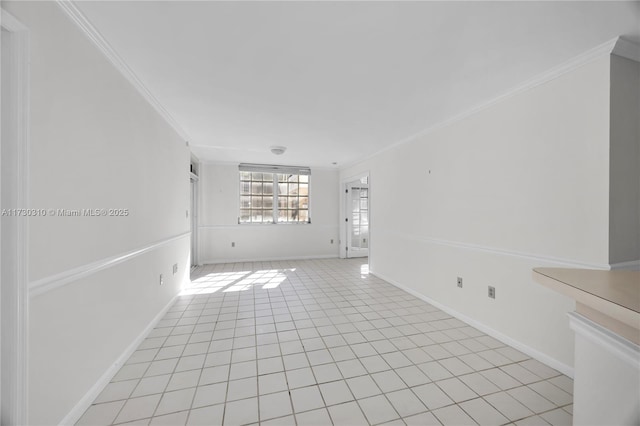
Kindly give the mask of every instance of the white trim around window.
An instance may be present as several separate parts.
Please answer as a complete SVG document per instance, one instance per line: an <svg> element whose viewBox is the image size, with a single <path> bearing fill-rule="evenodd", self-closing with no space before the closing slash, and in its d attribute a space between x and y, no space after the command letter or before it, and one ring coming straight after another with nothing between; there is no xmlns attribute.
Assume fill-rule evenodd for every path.
<svg viewBox="0 0 640 426"><path fill-rule="evenodd" d="M311 170L307 167L286 166L253 164L239 164L239 210L238 223L243 225L250 224L311 224L310 206L311 190Z"/></svg>

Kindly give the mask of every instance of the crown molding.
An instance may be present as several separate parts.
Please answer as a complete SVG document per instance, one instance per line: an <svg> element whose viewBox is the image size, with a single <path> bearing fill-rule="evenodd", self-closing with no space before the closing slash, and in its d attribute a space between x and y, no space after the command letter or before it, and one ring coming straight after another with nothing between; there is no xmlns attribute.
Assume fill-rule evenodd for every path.
<svg viewBox="0 0 640 426"><path fill-rule="evenodd" d="M640 62L640 46L620 37L616 37L562 63L508 90L504 93L441 122L435 124L414 134L396 142L359 160L354 161L341 166L341 170L353 167L407 143L412 142L433 132L453 124L491 107L509 98L558 78L563 75L604 56L613 54Z"/></svg>
<svg viewBox="0 0 640 426"><path fill-rule="evenodd" d="M512 96L552 80L606 54L614 54L640 63L640 46L622 38L618 37L593 48L533 78L526 81L503 94L410 136L394 143L387 147L363 158L336 168L342 170L356 165L397 147L468 117ZM183 139L190 140L189 136L136 75L126 63L104 38L88 19L75 5L72 0L55 0L61 8L120 72L139 92L148 102Z"/></svg>
<svg viewBox="0 0 640 426"><path fill-rule="evenodd" d="M55 0L58 5L71 19L77 26L104 55L113 65L134 87L143 97L177 133L180 137L187 141L190 139L185 131L137 76L122 58L91 23L87 17L83 14L71 0Z"/></svg>
<svg viewBox="0 0 640 426"><path fill-rule="evenodd" d="M1 26L10 32L15 32L28 31L28 28L12 15L3 9L1 9L0 14L0 20Z"/></svg>

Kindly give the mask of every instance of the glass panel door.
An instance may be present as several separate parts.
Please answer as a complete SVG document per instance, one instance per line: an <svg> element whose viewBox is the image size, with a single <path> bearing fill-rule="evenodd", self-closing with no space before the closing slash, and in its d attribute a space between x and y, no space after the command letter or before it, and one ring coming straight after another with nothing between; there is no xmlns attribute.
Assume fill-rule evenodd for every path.
<svg viewBox="0 0 640 426"><path fill-rule="evenodd" d="M364 257L368 256L369 239L369 194L368 183L363 183L361 179L348 184L346 189L347 201L347 206L349 206L349 211L347 219L347 258L358 257Z"/></svg>

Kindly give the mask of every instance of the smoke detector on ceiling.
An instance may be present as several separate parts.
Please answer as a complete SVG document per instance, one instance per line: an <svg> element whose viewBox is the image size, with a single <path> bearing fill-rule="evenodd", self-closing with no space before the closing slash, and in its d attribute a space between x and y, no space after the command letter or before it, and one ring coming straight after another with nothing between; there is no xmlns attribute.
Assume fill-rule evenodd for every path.
<svg viewBox="0 0 640 426"><path fill-rule="evenodd" d="M287 148L283 146L271 146L270 149L271 152L276 155L281 155L285 152Z"/></svg>

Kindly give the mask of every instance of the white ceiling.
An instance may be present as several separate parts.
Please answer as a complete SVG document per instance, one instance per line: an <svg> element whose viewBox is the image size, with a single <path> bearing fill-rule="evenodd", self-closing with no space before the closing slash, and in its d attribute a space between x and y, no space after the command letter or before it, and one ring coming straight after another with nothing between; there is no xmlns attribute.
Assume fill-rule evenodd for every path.
<svg viewBox="0 0 640 426"><path fill-rule="evenodd" d="M331 167L334 161L340 166L359 160L500 95L524 81L619 35L640 44L640 2L189 2L143 1L101 2L76 2L78 7L188 135L194 153L204 161L273 163ZM278 158L269 152L270 145L285 145L288 151Z"/></svg>

